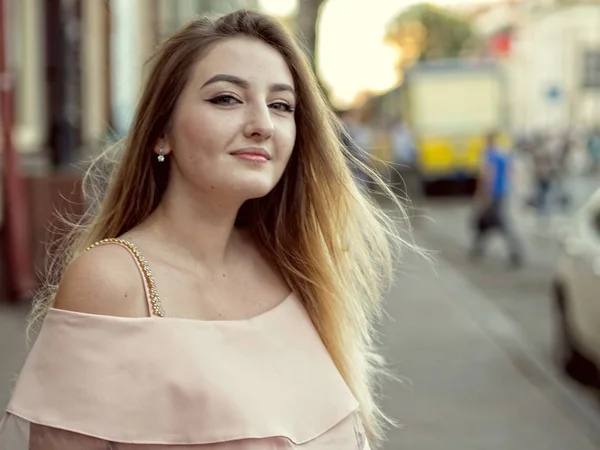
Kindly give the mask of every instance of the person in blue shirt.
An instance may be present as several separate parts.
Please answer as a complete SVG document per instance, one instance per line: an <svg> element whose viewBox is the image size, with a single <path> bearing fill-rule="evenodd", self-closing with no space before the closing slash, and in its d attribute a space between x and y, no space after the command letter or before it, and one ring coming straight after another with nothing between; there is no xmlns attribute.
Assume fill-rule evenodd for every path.
<svg viewBox="0 0 600 450"><path fill-rule="evenodd" d="M499 231L504 237L508 247L511 267L519 267L522 263L521 247L507 217L507 204L512 181L511 175L513 162L510 153L498 145L496 135L491 133L487 138L484 158L481 169L475 194L475 209L476 213L475 234L471 255L473 259L482 257L484 242L491 231Z"/></svg>

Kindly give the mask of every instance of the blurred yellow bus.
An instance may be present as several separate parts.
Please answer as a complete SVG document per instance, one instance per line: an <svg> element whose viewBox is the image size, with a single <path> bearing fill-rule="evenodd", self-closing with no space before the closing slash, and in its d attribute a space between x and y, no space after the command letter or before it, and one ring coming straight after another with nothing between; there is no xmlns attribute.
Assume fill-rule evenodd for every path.
<svg viewBox="0 0 600 450"><path fill-rule="evenodd" d="M415 168L425 191L434 183L440 181L475 181L484 150L486 135L493 131L498 134L501 144L510 147L511 143L508 134L508 103L505 82L501 67L491 62L476 62L460 60L442 60L417 64L406 71L404 83L400 87L370 99L365 106L370 122L374 128L375 140L373 156L385 163L395 163L395 155L391 134L394 124L401 121L412 131L415 147ZM385 172L385 164L379 163L379 168Z"/></svg>
<svg viewBox="0 0 600 450"><path fill-rule="evenodd" d="M416 163L424 188L433 182L445 180L476 180L485 147L485 136L491 132L498 133L502 145L510 146L508 135L508 100L505 81L501 67L491 62L477 62L458 60L445 60L418 64L407 70L403 86L402 114L413 133L417 149Z"/></svg>

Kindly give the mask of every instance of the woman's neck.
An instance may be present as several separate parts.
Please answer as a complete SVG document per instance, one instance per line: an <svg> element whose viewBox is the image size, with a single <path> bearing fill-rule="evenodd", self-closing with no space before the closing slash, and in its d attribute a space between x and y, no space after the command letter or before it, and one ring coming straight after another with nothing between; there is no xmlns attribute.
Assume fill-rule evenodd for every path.
<svg viewBox="0 0 600 450"><path fill-rule="evenodd" d="M240 234L234 225L240 205L226 205L212 198L198 199L190 196L172 195L165 194L164 198L149 219L148 224L152 231L175 252L196 262L216 270L226 265L229 256L236 251L240 243Z"/></svg>

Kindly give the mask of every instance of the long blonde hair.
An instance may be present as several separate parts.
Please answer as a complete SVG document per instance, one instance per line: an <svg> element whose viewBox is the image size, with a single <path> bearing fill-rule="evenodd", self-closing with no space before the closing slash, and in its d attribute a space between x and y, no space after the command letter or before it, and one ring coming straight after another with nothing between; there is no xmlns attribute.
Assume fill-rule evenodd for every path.
<svg viewBox="0 0 600 450"><path fill-rule="evenodd" d="M289 33L276 20L256 12L238 11L217 19L202 17L194 20L165 42L157 51L128 136L118 145L101 155L86 174L83 185L97 186L95 176L116 153L119 161L100 190L89 192L90 209L64 241L64 247L49 273L56 275L37 298L32 315L33 322L41 320L52 303L57 283L68 264L89 245L104 238L118 237L146 219L161 201L168 179L168 162L157 164L152 151L157 141L168 129L176 102L188 80L192 67L209 47L227 37L246 36L261 40L274 48L283 56L292 73L298 96L296 113L297 135L294 151L280 182L268 195L245 203L239 213L238 225L252 228L263 253L277 264L290 286L301 298L316 328L341 374L360 403L363 421L373 444L382 437L385 417L375 402L375 377L383 364L374 347L375 321L380 316L382 295L393 275L394 250L410 244L400 238L396 225L355 182L350 164L370 172L390 198L394 196L377 175L365 167L345 148L340 139L343 128L323 96L306 57Z"/></svg>

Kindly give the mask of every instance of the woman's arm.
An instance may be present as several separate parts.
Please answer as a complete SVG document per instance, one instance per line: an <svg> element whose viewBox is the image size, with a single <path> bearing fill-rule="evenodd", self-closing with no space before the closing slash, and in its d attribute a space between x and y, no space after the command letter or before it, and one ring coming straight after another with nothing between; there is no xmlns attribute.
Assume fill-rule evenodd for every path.
<svg viewBox="0 0 600 450"><path fill-rule="evenodd" d="M117 244L105 244L97 247L90 251L85 252L74 260L65 272L54 301L54 307L84 313L128 317L142 317L148 315L146 295L140 272L133 258L128 250Z"/></svg>
<svg viewBox="0 0 600 450"><path fill-rule="evenodd" d="M55 308L87 313L129 317L147 316L144 287L139 272L133 259L124 248L118 245L104 245L82 254L68 268L63 278L54 303ZM111 444L107 441L71 431L30 423L29 450L111 450Z"/></svg>

